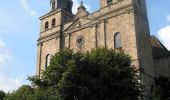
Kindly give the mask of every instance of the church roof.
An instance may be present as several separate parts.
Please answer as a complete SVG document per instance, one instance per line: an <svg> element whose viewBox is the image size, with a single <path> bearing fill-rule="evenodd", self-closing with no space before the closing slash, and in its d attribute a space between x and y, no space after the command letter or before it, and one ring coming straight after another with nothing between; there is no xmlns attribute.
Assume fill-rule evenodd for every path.
<svg viewBox="0 0 170 100"><path fill-rule="evenodd" d="M166 57L170 56L170 51L168 51L168 49L158 40L155 36L151 36L151 40L152 50L153 57L154 59Z"/></svg>

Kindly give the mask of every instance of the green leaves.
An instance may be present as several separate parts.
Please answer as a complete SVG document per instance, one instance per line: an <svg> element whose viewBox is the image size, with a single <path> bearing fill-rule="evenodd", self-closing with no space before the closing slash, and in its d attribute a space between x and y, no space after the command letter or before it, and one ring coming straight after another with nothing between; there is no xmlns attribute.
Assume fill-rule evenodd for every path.
<svg viewBox="0 0 170 100"><path fill-rule="evenodd" d="M93 49L92 51L84 53L79 52L75 53L72 50L65 48L56 53L51 59L50 65L47 68L42 74L41 80L35 77L29 77L29 79L36 88L33 93L30 100L138 100L138 97L140 97L141 89L141 85L138 81L140 77L135 69L130 66L131 62L130 57L122 52L116 52L111 49L103 48Z"/></svg>
<svg viewBox="0 0 170 100"><path fill-rule="evenodd" d="M5 92L0 90L0 100L4 100L4 99L6 95L6 93Z"/></svg>
<svg viewBox="0 0 170 100"><path fill-rule="evenodd" d="M139 79L136 73L135 69L134 69L129 65L131 64L130 57L122 52L115 52L114 50L105 48L98 48L84 54L79 52L75 54L72 50L68 49L63 49L61 50L53 56L51 60L50 65L43 74L42 78L42 82L46 82L51 86L55 86L55 87L59 92L60 93L62 98L66 100L74 100L75 98L79 100L96 100L94 99L101 100L113 100L113 98L121 100L124 98L131 100L137 100L140 95L140 85L138 82ZM128 92L131 91L133 92Z"/></svg>

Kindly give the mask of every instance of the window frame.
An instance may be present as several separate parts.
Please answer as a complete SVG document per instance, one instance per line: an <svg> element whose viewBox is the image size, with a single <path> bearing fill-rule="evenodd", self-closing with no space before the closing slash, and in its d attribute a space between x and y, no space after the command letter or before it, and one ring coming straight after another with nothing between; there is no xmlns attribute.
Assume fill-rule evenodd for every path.
<svg viewBox="0 0 170 100"><path fill-rule="evenodd" d="M120 32L116 32L114 35L114 49L118 50L122 50L122 44L121 33Z"/></svg>
<svg viewBox="0 0 170 100"><path fill-rule="evenodd" d="M56 2L54 0L51 4L52 5L52 9L53 11L56 7Z"/></svg>
<svg viewBox="0 0 170 100"><path fill-rule="evenodd" d="M56 19L54 17L52 20L52 25L51 23L52 27L54 27L56 26Z"/></svg>
<svg viewBox="0 0 170 100"><path fill-rule="evenodd" d="M45 30L46 32L49 28L49 22L47 20L45 23L45 28L44 26Z"/></svg>
<svg viewBox="0 0 170 100"><path fill-rule="evenodd" d="M46 55L46 59L45 63L46 61L45 66L45 70L50 64L51 56L52 55L48 54Z"/></svg>

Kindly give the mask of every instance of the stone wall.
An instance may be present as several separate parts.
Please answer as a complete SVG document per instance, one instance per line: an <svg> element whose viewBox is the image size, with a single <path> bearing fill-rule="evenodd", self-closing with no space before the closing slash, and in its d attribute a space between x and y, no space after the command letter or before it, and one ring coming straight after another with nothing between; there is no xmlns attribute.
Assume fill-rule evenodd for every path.
<svg viewBox="0 0 170 100"><path fill-rule="evenodd" d="M143 1L134 2L134 9L135 23L135 27L136 35L137 45L139 65L142 70L142 77L141 81L144 85L145 86L144 90L145 90L144 94L146 98L145 99L145 100L149 100L150 95L151 85L152 85L154 81L153 80L154 75L153 64L152 51L151 46L150 35L149 24L147 16L145 0L141 0Z"/></svg>
<svg viewBox="0 0 170 100"><path fill-rule="evenodd" d="M61 27L61 24L64 24L69 22L72 21L73 17L73 15L65 11L65 10L58 9L48 14L41 17L40 18L41 23L40 24L40 38L43 37L45 37L49 35L50 34L55 33L59 31L60 31ZM49 24L49 29L47 30L45 30L45 24L48 20ZM55 18L56 20L55 25L56 26L52 27L52 20Z"/></svg>
<svg viewBox="0 0 170 100"><path fill-rule="evenodd" d="M103 47L114 48L114 36L118 31L121 35L121 39L122 47L125 53L129 54L132 60L132 64L137 68L143 68L148 75L143 74L142 81L146 87L147 93L145 93L145 96L148 96L150 91L149 92L152 82L150 77L154 76L153 67L153 63L151 47L150 40L149 27L145 5L145 0L140 1L140 3L135 0L115 0L113 3L106 7L107 0L101 0L101 9L98 11L82 18L78 18L69 23L65 23L71 21L71 16L67 16L67 13L63 12L63 13L56 12L48 14L40 18L42 22L41 23L41 33L40 38L38 42L44 44L38 50L38 59L37 69L45 70L45 59L47 54L54 54L60 48L60 44L63 44L63 46L73 49L75 52L78 51L84 52L89 51L93 48L99 47ZM60 23L56 23L56 27L47 31L43 31L44 25L43 27L45 21L50 20L55 17ZM77 44L77 40L79 36L84 37L84 43L81 48ZM64 24L63 29L61 28L61 24ZM59 42L64 39L63 43ZM62 39L61 35L65 35Z"/></svg>
<svg viewBox="0 0 170 100"><path fill-rule="evenodd" d="M134 16L133 10L129 10L134 8L132 6L132 5L124 8L117 10L119 11L113 11L116 9L112 9L113 12L112 13L108 13L107 10L104 12L102 13L106 15L104 16L100 16L98 19L98 20L87 21L87 23L84 22L87 20L85 20L81 22L80 20L80 23L85 23L85 25L89 25L90 26L82 28L84 25L79 26L71 28L70 30L75 30L70 33L68 32L71 35L66 35L65 40L65 47L67 47L74 48L76 52L77 51L81 49L77 47L76 41L79 36L82 35L85 37L85 44L81 50L84 51L86 51L96 47L106 47L115 49L114 48L114 37L115 33L120 32L122 40L122 46L124 51L131 56L133 62L135 62L134 66L135 65L138 65L138 56L137 52L136 35L135 27ZM138 66L135 67L139 68ZM128 12L127 10L128 8Z"/></svg>
<svg viewBox="0 0 170 100"><path fill-rule="evenodd" d="M170 77L170 57L162 57L164 58L154 59L154 67L155 75L156 77L163 76Z"/></svg>
<svg viewBox="0 0 170 100"><path fill-rule="evenodd" d="M60 41L61 41L60 37L62 33L61 32L62 28L62 24L64 24L71 21L73 19L73 15L70 13L64 10L60 9L55 9L57 10L52 11L49 13L41 17L40 18L41 23L40 26L40 36L38 40L37 53L37 65L36 70L37 68L36 74L40 76L41 71L44 70L45 70L46 58L47 54L52 55L55 53L59 50L61 45L60 46ZM47 26L49 26L47 30L45 30L45 24L48 20L49 25ZM55 17L56 23L55 21L55 26L52 27L52 21Z"/></svg>
<svg viewBox="0 0 170 100"><path fill-rule="evenodd" d="M47 41L43 41L45 42L39 44L38 47L38 51L37 55L38 53L37 58L38 56L37 63L37 72L36 72L38 76L40 72L41 74L41 71L45 70L46 64L46 59L47 55L54 55L59 49L59 45L60 41L59 38L55 38Z"/></svg>

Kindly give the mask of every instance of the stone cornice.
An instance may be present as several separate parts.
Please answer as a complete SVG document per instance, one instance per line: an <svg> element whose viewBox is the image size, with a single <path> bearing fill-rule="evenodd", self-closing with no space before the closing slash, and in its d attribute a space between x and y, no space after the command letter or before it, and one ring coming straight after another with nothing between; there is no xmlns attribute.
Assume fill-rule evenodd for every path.
<svg viewBox="0 0 170 100"><path fill-rule="evenodd" d="M133 12L134 10L133 9L133 5L132 4L127 6L126 6L119 9L113 10L112 12L108 12L106 15L106 13L102 15L104 16L98 16L100 17L96 18L97 19L90 22L80 26L72 28L72 29L65 31L63 32L67 34L67 33L71 33L84 29L88 27L93 26L96 24L98 24L102 22L104 22L104 20L106 20L110 18L115 17L122 14L127 13Z"/></svg>
<svg viewBox="0 0 170 100"><path fill-rule="evenodd" d="M43 37L41 37L37 40L39 44L39 42L44 42L55 38L59 38L60 36L59 32L60 34L59 30L58 32L55 32L50 34Z"/></svg>
<svg viewBox="0 0 170 100"><path fill-rule="evenodd" d="M76 16L75 15L68 12L61 8L51 11L48 13L40 17L39 19L42 20L45 18L46 18L54 14L61 12L63 12L71 16L72 17Z"/></svg>

